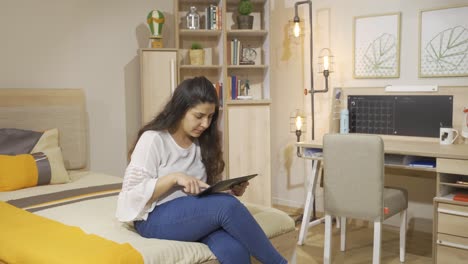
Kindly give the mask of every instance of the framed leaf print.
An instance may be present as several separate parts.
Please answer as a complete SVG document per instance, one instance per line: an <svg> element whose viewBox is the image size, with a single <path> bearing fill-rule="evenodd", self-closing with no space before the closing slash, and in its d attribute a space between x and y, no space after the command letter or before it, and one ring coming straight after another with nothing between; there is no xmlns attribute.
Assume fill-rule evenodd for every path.
<svg viewBox="0 0 468 264"><path fill-rule="evenodd" d="M353 74L354 78L399 78L400 44L400 13L385 14L370 16L354 17L354 51Z"/></svg>
<svg viewBox="0 0 468 264"><path fill-rule="evenodd" d="M419 61L419 77L439 77L462 76L468 76L468 5L464 6L452 7L441 9L424 10L420 12Z"/></svg>

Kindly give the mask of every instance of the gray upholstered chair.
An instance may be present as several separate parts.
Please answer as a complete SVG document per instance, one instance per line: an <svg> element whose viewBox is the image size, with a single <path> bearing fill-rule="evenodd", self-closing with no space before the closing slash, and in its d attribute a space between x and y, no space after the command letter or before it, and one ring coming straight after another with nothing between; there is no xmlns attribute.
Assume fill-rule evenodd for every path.
<svg viewBox="0 0 468 264"><path fill-rule="evenodd" d="M341 217L341 251L345 251L346 218L361 219L374 222L373 264L380 263L381 255L381 233L383 220L400 212L400 261L405 262L405 243L407 220L406 210L408 206L407 190L401 189L384 187L384 144L382 139L376 135L354 134L326 134L323 143L324 167L324 185L325 232L324 253L324 263L331 263L331 242L332 216Z"/></svg>

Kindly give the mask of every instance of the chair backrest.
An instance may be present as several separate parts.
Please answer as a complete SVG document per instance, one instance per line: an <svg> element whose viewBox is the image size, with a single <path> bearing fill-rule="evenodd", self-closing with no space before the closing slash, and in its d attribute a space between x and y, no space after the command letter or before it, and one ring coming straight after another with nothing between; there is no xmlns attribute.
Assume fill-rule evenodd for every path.
<svg viewBox="0 0 468 264"><path fill-rule="evenodd" d="M323 146L324 168L324 184L323 182L325 212L334 216L341 216L374 221L383 219L383 200L384 178L384 146L383 141L378 135L354 134L328 134L324 136Z"/></svg>

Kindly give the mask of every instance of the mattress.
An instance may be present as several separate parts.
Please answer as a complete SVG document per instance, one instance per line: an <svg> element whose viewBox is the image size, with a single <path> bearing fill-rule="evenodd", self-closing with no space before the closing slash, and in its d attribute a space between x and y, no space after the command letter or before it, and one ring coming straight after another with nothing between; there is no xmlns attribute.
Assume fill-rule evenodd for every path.
<svg viewBox="0 0 468 264"><path fill-rule="evenodd" d="M93 172L75 172L70 174L72 182L64 184L41 186L0 193L0 200L29 211L34 214L72 226L79 227L86 233L93 234L118 243L128 243L141 254L145 263L202 263L216 258L207 246L201 243L191 242L184 242L144 238L135 232L132 226L120 222L114 217L116 208L118 191L120 190L121 178Z"/></svg>

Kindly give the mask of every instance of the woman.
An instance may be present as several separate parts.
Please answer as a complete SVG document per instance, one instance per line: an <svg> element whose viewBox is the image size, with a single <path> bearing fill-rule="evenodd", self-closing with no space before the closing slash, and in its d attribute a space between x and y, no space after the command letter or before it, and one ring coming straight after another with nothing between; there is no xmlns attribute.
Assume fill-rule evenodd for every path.
<svg viewBox="0 0 468 264"><path fill-rule="evenodd" d="M263 263L287 263L285 259L276 251L258 224L242 203L232 195L241 196L249 183L245 183L232 188L231 193L221 193L198 197L194 195L219 180L225 164L222 159L221 138L217 125L219 113L219 101L212 83L203 76L182 81L161 113L139 131L138 138L131 155L131 160L126 170L122 190L119 195L116 216L121 222L133 222L136 230L143 237L184 241L198 241L207 245L221 263L250 263L250 254Z"/></svg>

